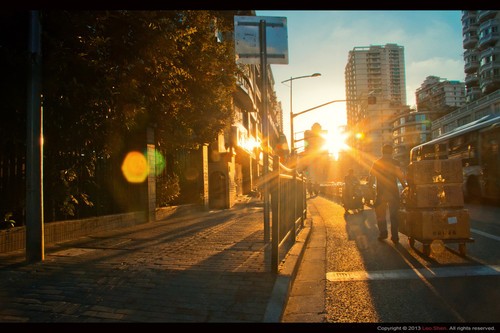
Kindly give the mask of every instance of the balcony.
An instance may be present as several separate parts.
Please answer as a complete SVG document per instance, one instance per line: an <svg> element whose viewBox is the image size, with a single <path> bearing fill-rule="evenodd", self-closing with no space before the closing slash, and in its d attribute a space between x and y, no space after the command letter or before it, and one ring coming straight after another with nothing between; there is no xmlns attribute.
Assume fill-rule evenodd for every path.
<svg viewBox="0 0 500 333"><path fill-rule="evenodd" d="M500 75L490 75L483 78L481 78L480 88L483 94L486 95L500 89Z"/></svg>
<svg viewBox="0 0 500 333"><path fill-rule="evenodd" d="M478 25L474 25L468 24L464 26L463 25L462 32L463 33L478 32L477 31L478 27Z"/></svg>
<svg viewBox="0 0 500 333"><path fill-rule="evenodd" d="M490 19L480 25L480 35L478 43L478 48L485 49L490 46L494 46L498 42L500 38L500 34L498 30L499 21L495 19Z"/></svg>
<svg viewBox="0 0 500 333"><path fill-rule="evenodd" d="M467 73L473 73L477 71L479 67L479 62L477 61L469 61L471 62L466 62L464 68L464 72Z"/></svg>
<svg viewBox="0 0 500 333"><path fill-rule="evenodd" d="M482 96L481 91L479 87L469 87L471 88L467 88L466 99L467 103L470 103L478 99Z"/></svg>
<svg viewBox="0 0 500 333"><path fill-rule="evenodd" d="M463 21L467 21L471 18L476 18L477 16L477 11L465 10L463 12L462 10L462 15L461 20Z"/></svg>
<svg viewBox="0 0 500 333"><path fill-rule="evenodd" d="M500 54L500 45L497 46L491 47L483 50L482 52L481 50L480 57L481 59L486 57L494 55L499 58Z"/></svg>
<svg viewBox="0 0 500 333"><path fill-rule="evenodd" d="M470 49L475 47L478 41L478 39L477 35L465 35L463 39L463 48L466 49Z"/></svg>
<svg viewBox="0 0 500 333"><path fill-rule="evenodd" d="M479 70L480 79L490 74L487 73L492 73L495 71L499 71L500 67L500 62L494 59L500 59L500 47L490 47L482 51L480 56L481 60Z"/></svg>
<svg viewBox="0 0 500 333"><path fill-rule="evenodd" d="M479 75L482 81L483 77L486 77L491 76L491 73L493 73L495 69L498 72L500 72L500 63L496 62L490 62L480 66Z"/></svg>
<svg viewBox="0 0 500 333"><path fill-rule="evenodd" d="M485 22L486 20L490 19L495 18L498 12L497 10L479 10L477 13L477 18L479 23Z"/></svg>
<svg viewBox="0 0 500 333"><path fill-rule="evenodd" d="M480 49L484 49L488 47L493 46L498 43L498 42L500 39L500 35L497 31L496 33L491 33L482 37L479 39L478 48Z"/></svg>
<svg viewBox="0 0 500 333"><path fill-rule="evenodd" d="M468 87L477 86L479 82L479 79L477 74L467 74L465 78L465 83Z"/></svg>
<svg viewBox="0 0 500 333"><path fill-rule="evenodd" d="M469 49L464 52L464 56L463 56L465 63L464 69L465 73L472 73L476 72L479 67L478 55L477 51L473 49Z"/></svg>

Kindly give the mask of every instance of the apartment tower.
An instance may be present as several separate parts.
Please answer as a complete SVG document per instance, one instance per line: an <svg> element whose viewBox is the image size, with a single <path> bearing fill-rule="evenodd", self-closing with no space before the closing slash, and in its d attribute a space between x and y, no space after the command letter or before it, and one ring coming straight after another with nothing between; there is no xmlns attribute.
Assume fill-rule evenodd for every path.
<svg viewBox="0 0 500 333"><path fill-rule="evenodd" d="M428 76L415 93L417 106L417 111L437 111L436 116L443 116L452 111L464 105L466 101L466 96L465 83L460 81L443 79L436 76Z"/></svg>
<svg viewBox="0 0 500 333"><path fill-rule="evenodd" d="M492 114L500 114L500 10L463 10L461 16L464 54L463 52L466 92L466 104L460 108L432 122L432 136L434 137L445 134L455 128Z"/></svg>
<svg viewBox="0 0 500 333"><path fill-rule="evenodd" d="M464 63L465 81L467 89L467 102L471 102L500 89L500 11L496 10L464 10L462 13L462 27L464 55Z"/></svg>
<svg viewBox="0 0 500 333"><path fill-rule="evenodd" d="M365 173L362 169L370 166L372 161L381 155L381 148L384 143L392 143L392 121L394 114L407 107L404 53L404 47L396 44L387 44L385 45L374 45L363 47L356 47L348 53L348 61L345 69L347 121L347 130L353 134L349 142L353 149L351 155L360 168L359 173ZM368 96L376 96L376 104L372 105L368 104Z"/></svg>

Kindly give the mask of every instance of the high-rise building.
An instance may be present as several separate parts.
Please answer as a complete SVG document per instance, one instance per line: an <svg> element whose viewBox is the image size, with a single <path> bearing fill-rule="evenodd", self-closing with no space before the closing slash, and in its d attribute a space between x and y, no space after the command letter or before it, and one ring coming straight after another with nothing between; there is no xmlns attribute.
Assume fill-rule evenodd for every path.
<svg viewBox="0 0 500 333"><path fill-rule="evenodd" d="M442 116L464 105L466 101L465 87L465 83L460 81L443 79L436 76L428 76L415 93L418 111L436 111L436 116Z"/></svg>
<svg viewBox="0 0 500 333"><path fill-rule="evenodd" d="M404 47L396 44L387 44L383 46L379 45L373 45L366 47L354 47L354 50L349 51L348 62L345 68L346 92L348 120L356 121L357 116L355 111L358 103L353 100L366 99L369 94L377 97L377 99L390 101L402 105L406 105L406 85L405 74Z"/></svg>
<svg viewBox="0 0 500 333"><path fill-rule="evenodd" d="M462 16L462 22L464 57L465 64L464 69L465 75L465 81L467 88L467 101L471 102L500 88L500 11L496 10L464 10Z"/></svg>
<svg viewBox="0 0 500 333"><path fill-rule="evenodd" d="M406 107L407 100L406 95L405 63L404 58L404 47L391 43L384 45L374 45L363 47L355 47L349 52L347 64L345 68L347 123L347 130L353 134L348 144L353 148L354 159L360 166L369 166L374 159L380 156L383 143L392 143L392 120L395 113ZM376 96L376 104L368 103L368 96Z"/></svg>
<svg viewBox="0 0 500 333"><path fill-rule="evenodd" d="M500 10L464 10L461 17L463 34L464 64L466 91L466 104L458 109L449 113L443 117L433 120L432 125L432 134L433 138L446 133L457 127L479 119L487 115L500 114Z"/></svg>

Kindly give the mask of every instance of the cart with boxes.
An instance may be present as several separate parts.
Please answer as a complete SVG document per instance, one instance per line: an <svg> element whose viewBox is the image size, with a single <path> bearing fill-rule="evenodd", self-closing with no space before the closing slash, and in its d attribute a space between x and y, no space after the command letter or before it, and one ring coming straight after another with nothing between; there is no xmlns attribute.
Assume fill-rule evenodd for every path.
<svg viewBox="0 0 500 333"><path fill-rule="evenodd" d="M463 178L462 173L462 164L460 159L436 158L435 159L415 161L408 166L407 173L408 188L402 196L402 204L399 213L399 231L408 237L410 246L414 248L416 240L422 244L423 252L426 256L430 255L432 242L439 241L446 243L458 243L458 250L461 256L466 254L466 243L475 241L470 236L470 219L468 210L464 208L464 199L462 187Z"/></svg>

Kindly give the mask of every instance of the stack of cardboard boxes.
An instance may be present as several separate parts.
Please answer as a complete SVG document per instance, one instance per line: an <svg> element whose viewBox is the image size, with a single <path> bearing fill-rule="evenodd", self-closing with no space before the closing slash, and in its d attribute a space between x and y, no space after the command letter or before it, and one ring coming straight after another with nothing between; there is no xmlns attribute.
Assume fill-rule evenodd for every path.
<svg viewBox="0 0 500 333"><path fill-rule="evenodd" d="M462 240L470 238L470 221L468 210L464 208L464 199L462 187L463 180L461 159L434 159L432 160L422 160L410 163L407 170L408 190L403 197L404 203L400 212L400 218L399 231L409 237L411 245L413 238L423 243L424 247L434 240Z"/></svg>

